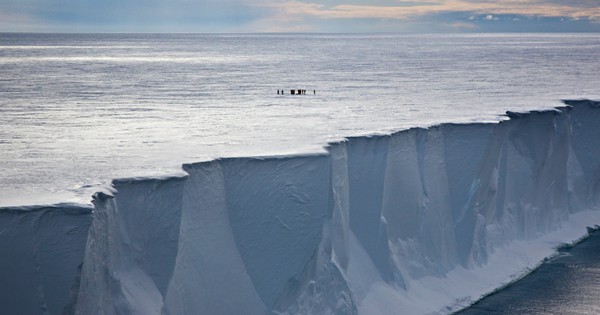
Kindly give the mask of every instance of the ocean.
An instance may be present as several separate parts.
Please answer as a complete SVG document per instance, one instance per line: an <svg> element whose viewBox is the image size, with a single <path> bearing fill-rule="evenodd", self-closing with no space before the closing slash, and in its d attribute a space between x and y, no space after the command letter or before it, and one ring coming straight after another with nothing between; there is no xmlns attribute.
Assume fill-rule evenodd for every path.
<svg viewBox="0 0 600 315"><path fill-rule="evenodd" d="M594 232L585 240L573 247L561 249L556 256L547 260L538 268L521 280L491 295L475 304L467 310L455 314L459 315L498 314L560 314L564 315L587 314L600 314L600 288L598 284L600 280L600 233Z"/></svg>
<svg viewBox="0 0 600 315"><path fill-rule="evenodd" d="M8 206L68 201L89 203L91 193L109 186L112 178L147 176L180 173L181 163L204 161L222 157L273 155L322 152L324 144L350 136L386 133L415 126L425 126L446 122L498 121L506 110L519 111L556 106L565 98L599 98L600 73L600 34L489 34L443 35L261 34L29 34L3 33L0 37L0 206ZM306 89L307 95L290 95L290 89Z"/></svg>

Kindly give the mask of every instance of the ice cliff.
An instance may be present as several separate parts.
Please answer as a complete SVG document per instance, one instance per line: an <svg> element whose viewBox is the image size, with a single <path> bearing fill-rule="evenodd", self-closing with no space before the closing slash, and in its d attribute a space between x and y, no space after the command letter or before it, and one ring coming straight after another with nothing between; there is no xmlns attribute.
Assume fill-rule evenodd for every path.
<svg viewBox="0 0 600 315"><path fill-rule="evenodd" d="M96 193L92 215L87 208L0 209L0 246L5 257L1 261L0 309L1 313L152 314L417 314L454 312L533 268L563 242L570 242L585 234L585 227L600 224L600 109L600 101L567 101L565 106L551 110L507 114L509 119L496 123L450 124L405 130L386 136L357 137L329 145L327 154L256 158L233 158L183 165L188 175L181 177L114 180L114 194Z"/></svg>
<svg viewBox="0 0 600 315"><path fill-rule="evenodd" d="M74 298L70 293L78 291L76 285L84 255L87 234L92 220L92 208L73 204L60 204L51 206L38 206L11 208L0 208L0 314L61 314L68 303Z"/></svg>

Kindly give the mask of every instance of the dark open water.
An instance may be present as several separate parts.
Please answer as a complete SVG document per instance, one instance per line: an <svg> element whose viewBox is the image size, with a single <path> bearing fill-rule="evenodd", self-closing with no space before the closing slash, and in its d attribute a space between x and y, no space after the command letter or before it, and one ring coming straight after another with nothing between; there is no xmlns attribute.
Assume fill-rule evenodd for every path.
<svg viewBox="0 0 600 315"><path fill-rule="evenodd" d="M588 239L571 248L560 250L558 255L543 264L539 268L523 279L504 289L485 298L468 309L457 314L462 315L489 314L600 314L600 232L594 232Z"/></svg>

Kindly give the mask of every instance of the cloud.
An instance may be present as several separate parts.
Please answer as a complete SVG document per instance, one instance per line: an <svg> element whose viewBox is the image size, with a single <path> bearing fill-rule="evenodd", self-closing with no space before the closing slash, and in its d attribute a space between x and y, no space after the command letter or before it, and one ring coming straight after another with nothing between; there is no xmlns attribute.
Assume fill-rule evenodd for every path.
<svg viewBox="0 0 600 315"><path fill-rule="evenodd" d="M600 5L593 5L593 1L583 0L574 1L544 0L437 0L420 1L352 0L328 0L317 2L309 0L284 0L278 1L264 0L254 5L276 11L280 21L288 27L296 21L302 25L310 24L314 30L338 30L347 26L346 31L365 31L373 29L363 21L371 21L372 25L377 24L383 29L386 22L389 30L398 31L436 32L451 31L548 31L599 31L598 27L591 22L600 20ZM544 28L544 24L559 22L560 18L571 19L581 19L580 24L576 26L561 27L555 24L552 28ZM529 22L530 18L538 18L539 23ZM493 23L480 24L485 21ZM542 17L550 19L539 20Z"/></svg>
<svg viewBox="0 0 600 315"><path fill-rule="evenodd" d="M456 29L465 30L472 30L480 28L476 24L464 22L452 22L454 23L450 23L449 26Z"/></svg>
<svg viewBox="0 0 600 315"><path fill-rule="evenodd" d="M553 17L600 17L600 5L592 6L585 0L585 5L578 5L578 1L570 2L562 2L535 0L510 0L488 1L481 0L477 1L467 0L441 0L437 2L418 2L398 1L397 5L380 6L353 4L342 4L330 6L316 3L292 0L284 2L272 2L266 6L277 7L286 14L310 16L322 18L342 19L363 18L392 19L406 19L417 16L447 12L470 12L478 14L501 15L511 14Z"/></svg>
<svg viewBox="0 0 600 315"><path fill-rule="evenodd" d="M265 32L354 31L438 31L446 29L472 29L467 24L482 26L482 21L498 21L498 23L486 23L489 27L494 24L523 22L528 17L540 17L561 18L578 23L597 31L600 18L600 5L597 0L576 0L572 1L554 0L416 0L295 0L108 0L101 1L85 0L0 0L0 31L134 31L239 32ZM462 25L458 22L468 22Z"/></svg>

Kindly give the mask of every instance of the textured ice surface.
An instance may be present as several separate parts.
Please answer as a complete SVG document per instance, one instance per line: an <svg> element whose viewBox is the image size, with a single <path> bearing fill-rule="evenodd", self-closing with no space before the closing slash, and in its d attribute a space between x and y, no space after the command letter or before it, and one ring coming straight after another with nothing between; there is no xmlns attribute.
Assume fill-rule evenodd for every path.
<svg viewBox="0 0 600 315"><path fill-rule="evenodd" d="M577 240L586 233L586 227L600 223L600 127L600 102L581 101L553 110L507 114L511 119L500 123L444 124L427 128L415 128L385 136L358 137L330 145L326 154L255 158L231 158L184 165L187 176L115 180L113 194L97 193L79 280L72 280L79 262L72 257L61 281L73 281L68 304L65 289L56 300L39 294L39 300L79 314L188 314L203 310L213 314L413 314L448 313L469 305L481 296L523 276L564 243ZM24 278L41 290L53 284L33 273ZM35 244L16 247L5 244L2 252L33 251ZM20 309L18 304L2 304L13 312ZM65 235L81 243L81 235ZM49 261L42 261L39 268L46 270ZM20 232L20 228L9 226L6 231ZM5 221L11 218L9 209L5 209Z"/></svg>
<svg viewBox="0 0 600 315"><path fill-rule="evenodd" d="M0 205L26 205L70 201L88 203L91 195L114 178L167 174L179 171L181 164L227 157L316 152L327 142L349 136L379 133L442 122L494 121L507 110L520 111L558 105L558 100L574 97L598 98L600 34L386 35L302 35L84 34L0 34ZM317 89L316 95L277 97L277 89Z"/></svg>

